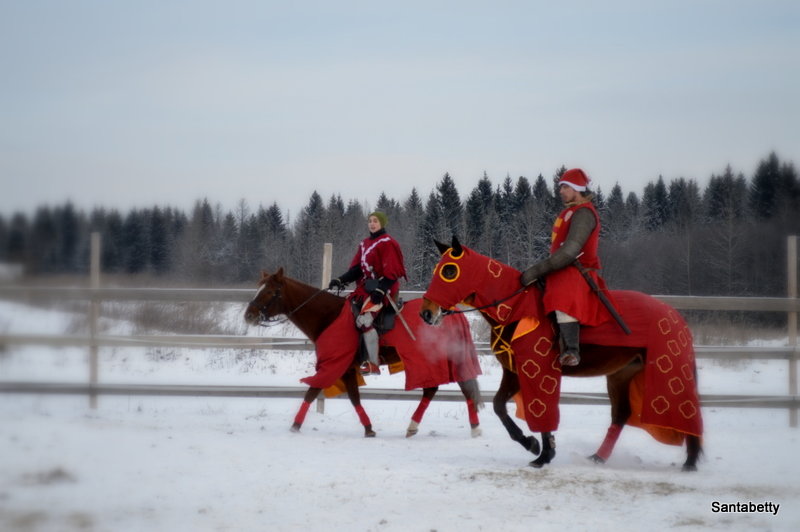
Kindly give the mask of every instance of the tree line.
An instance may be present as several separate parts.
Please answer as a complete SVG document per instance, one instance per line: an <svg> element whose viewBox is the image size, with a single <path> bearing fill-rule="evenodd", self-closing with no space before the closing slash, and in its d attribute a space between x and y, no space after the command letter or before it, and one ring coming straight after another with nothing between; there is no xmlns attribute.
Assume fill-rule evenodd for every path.
<svg viewBox="0 0 800 532"><path fill-rule="evenodd" d="M550 176L507 178L496 184L485 173L466 196L462 196L450 174L445 174L426 197L415 188L401 202L382 193L373 207L335 195L325 200L315 191L294 221L287 219L277 202L252 209L244 199L228 212L206 199L197 201L189 214L173 207L157 206L125 212L98 207L86 213L69 202L58 206L40 206L31 216L21 213L0 217L0 261L22 264L28 275L82 274L88 270L89 234L94 231L102 233L102 272L109 274L145 274L207 286L255 283L261 270L273 271L282 265L289 275L314 285L320 285L323 242L332 242L334 275L346 270L358 243L366 234L366 216L374 208L388 213L389 231L402 245L408 274L405 289L424 289L439 255L432 240L449 241L454 234L467 246L521 269L548 255L552 222L561 208L556 182L566 168L559 168ZM646 185L641 193L625 192L617 182L607 193L600 186L593 190L602 225L600 250L604 277L611 288L640 290L652 294L785 296L786 286L785 236L800 233L800 185L795 167L772 153L760 161L752 177L728 168L712 176L703 190L694 179L678 178L667 182L660 176Z"/></svg>

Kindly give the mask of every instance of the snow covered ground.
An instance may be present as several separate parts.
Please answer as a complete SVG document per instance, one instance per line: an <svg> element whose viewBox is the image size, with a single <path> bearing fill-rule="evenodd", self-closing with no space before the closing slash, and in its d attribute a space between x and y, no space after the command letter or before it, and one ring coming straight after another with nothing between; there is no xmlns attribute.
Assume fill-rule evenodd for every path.
<svg viewBox="0 0 800 532"><path fill-rule="evenodd" d="M404 432L417 401L364 401L379 437L367 440L347 399L327 400L324 415L311 410L299 435L288 430L300 401L295 399L260 399L132 397L100 397L97 410L89 408L87 397L0 395L0 530L40 531L240 530L455 531L490 530L800 530L800 430L789 428L786 410L705 408L705 454L696 474L681 473L685 450L660 444L638 429L626 428L608 464L599 467L586 460L603 438L610 417L607 406L563 406L555 462L540 471L526 465L534 457L510 440L489 407L481 412L483 436L470 438L466 407L461 402L433 401L416 437L406 440ZM101 350L100 382L294 385L313 368L313 354L301 352L121 348ZM87 381L86 349L25 347L0 351L0 380ZM723 364L700 360L701 393L786 394L788 363L781 361L757 361ZM75 324L67 314L0 301L0 332L64 332ZM482 389L495 390L501 372L491 357L483 357ZM603 379L566 379L564 391L604 391ZM403 375L383 375L367 380L370 386L403 389ZM285 325L269 330L241 327L241 334L280 336L297 334ZM239 323L242 309L233 308L226 318ZM116 324L114 332L124 331L126 324Z"/></svg>

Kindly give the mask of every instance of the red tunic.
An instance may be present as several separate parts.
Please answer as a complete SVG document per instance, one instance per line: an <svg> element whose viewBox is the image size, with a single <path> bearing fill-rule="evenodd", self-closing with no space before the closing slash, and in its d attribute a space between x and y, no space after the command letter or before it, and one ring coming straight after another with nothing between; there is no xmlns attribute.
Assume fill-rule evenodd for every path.
<svg viewBox="0 0 800 532"><path fill-rule="evenodd" d="M613 318L602 304L598 296L592 292L590 287L577 268L571 265L547 274L545 283L544 304L546 312L561 311L575 318L583 325L595 326ZM596 221L595 227L583 247L579 260L582 265L590 270L590 274L601 289L607 291L604 281L598 276L597 271L600 267L600 261L597 253L600 229L599 215L591 201L568 207L561 212L554 223L552 235L551 254L557 250L566 240L574 214L578 209L585 208L591 211Z"/></svg>
<svg viewBox="0 0 800 532"><path fill-rule="evenodd" d="M376 237L370 236L362 240L350 264L350 269L359 264L363 275L358 282L352 296L364 297L368 295L363 284L369 279L379 279L383 277L390 279L397 280L406 276L402 252L400 247L396 240L385 232ZM399 283L394 283L389 292L393 298L399 290Z"/></svg>

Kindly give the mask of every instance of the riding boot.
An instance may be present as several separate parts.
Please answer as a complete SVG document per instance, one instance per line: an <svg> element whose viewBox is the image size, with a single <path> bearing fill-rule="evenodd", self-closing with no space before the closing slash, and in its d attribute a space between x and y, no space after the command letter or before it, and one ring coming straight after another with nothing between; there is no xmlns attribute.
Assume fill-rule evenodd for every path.
<svg viewBox="0 0 800 532"><path fill-rule="evenodd" d="M362 332L362 338L367 354L369 360L362 365L362 374L380 374L379 363L379 339L377 331L373 328L367 330Z"/></svg>
<svg viewBox="0 0 800 532"><path fill-rule="evenodd" d="M577 366L580 362L579 346L580 330L580 326L579 322L566 322L562 323L558 323L561 338L562 350L559 359L561 366Z"/></svg>

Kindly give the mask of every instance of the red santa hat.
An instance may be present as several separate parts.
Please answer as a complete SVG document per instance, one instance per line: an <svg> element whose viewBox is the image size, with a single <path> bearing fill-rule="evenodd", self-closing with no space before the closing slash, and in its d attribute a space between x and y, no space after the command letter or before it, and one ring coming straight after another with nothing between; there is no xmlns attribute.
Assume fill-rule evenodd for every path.
<svg viewBox="0 0 800 532"><path fill-rule="evenodd" d="M585 191L589 185L590 179L583 170L576 168L565 171L558 183L560 185L564 184L569 186L575 190L581 192Z"/></svg>

